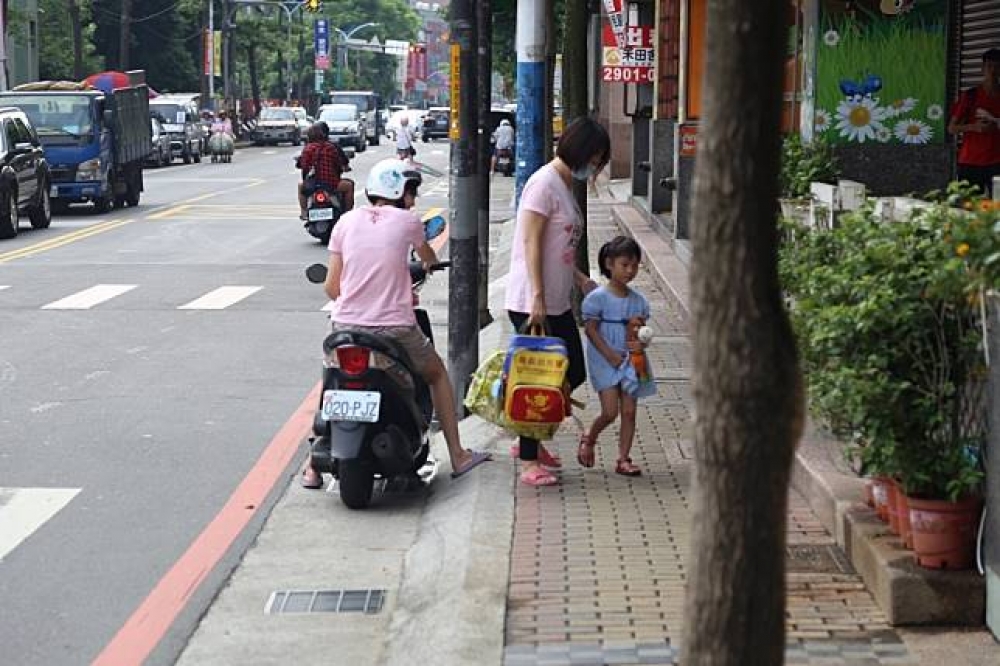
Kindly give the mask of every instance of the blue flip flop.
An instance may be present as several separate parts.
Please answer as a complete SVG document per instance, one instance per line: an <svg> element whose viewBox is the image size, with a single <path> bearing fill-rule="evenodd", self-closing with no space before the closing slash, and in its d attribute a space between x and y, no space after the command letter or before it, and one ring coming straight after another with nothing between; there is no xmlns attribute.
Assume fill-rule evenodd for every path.
<svg viewBox="0 0 1000 666"><path fill-rule="evenodd" d="M461 468L452 472L451 475L452 478L459 478L481 464L490 461L492 458L491 454L487 452L477 451L471 451L472 458Z"/></svg>

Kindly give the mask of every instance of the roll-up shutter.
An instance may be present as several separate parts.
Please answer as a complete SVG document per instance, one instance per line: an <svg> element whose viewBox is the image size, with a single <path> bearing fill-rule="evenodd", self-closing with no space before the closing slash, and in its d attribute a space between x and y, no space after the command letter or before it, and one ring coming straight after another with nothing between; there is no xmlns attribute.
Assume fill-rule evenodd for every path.
<svg viewBox="0 0 1000 666"><path fill-rule="evenodd" d="M1000 0L963 0L960 21L961 36L959 66L959 83L962 90L980 84L982 75L982 53L991 48L1000 48Z"/></svg>

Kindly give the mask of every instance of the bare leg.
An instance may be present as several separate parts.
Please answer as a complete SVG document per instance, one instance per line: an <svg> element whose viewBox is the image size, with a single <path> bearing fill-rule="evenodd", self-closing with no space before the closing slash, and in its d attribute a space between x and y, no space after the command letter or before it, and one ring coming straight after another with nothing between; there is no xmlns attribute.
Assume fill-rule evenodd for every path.
<svg viewBox="0 0 1000 666"><path fill-rule="evenodd" d="M629 458L629 454L633 444L636 427L637 402L635 398L623 392L621 396L621 416L619 440L619 459L622 460Z"/></svg>
<svg viewBox="0 0 1000 666"><path fill-rule="evenodd" d="M432 399L447 445L453 469L458 470L472 458L470 452L462 448L458 428L458 420L455 411L455 396L446 370L440 357L435 352L433 360L424 368L424 378L431 387Z"/></svg>
<svg viewBox="0 0 1000 666"><path fill-rule="evenodd" d="M300 182L298 186L298 198L300 209L300 218L305 219L307 214L306 211L307 203L307 199L304 188L304 183Z"/></svg>
<svg viewBox="0 0 1000 666"><path fill-rule="evenodd" d="M602 432L617 419L619 411L620 389L615 387L599 391L601 410L600 414L596 417L586 435L595 443Z"/></svg>
<svg viewBox="0 0 1000 666"><path fill-rule="evenodd" d="M342 179L338 185L337 190L342 195L345 211L353 210L354 205L354 195L355 185L353 181L349 179Z"/></svg>

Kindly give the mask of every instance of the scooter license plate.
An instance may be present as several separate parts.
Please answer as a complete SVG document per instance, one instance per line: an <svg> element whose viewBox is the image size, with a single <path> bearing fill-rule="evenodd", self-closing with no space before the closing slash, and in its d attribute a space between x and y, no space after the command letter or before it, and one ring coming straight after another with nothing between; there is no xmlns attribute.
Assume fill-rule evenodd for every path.
<svg viewBox="0 0 1000 666"><path fill-rule="evenodd" d="M325 390L323 396L321 414L322 419L326 421L378 422L380 410L381 393L376 392L342 390Z"/></svg>
<svg viewBox="0 0 1000 666"><path fill-rule="evenodd" d="M315 221L332 220L334 216L334 212L332 208L319 208L317 209L310 209L308 212L309 221Z"/></svg>

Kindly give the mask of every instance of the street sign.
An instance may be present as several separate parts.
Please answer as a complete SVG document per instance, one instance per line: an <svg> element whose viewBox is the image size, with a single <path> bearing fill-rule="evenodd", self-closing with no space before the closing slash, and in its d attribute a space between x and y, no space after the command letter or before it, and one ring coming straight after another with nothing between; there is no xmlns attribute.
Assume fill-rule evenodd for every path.
<svg viewBox="0 0 1000 666"><path fill-rule="evenodd" d="M322 93L324 82L324 72L320 69L316 69L314 73L315 74L314 85L314 91L318 93Z"/></svg>
<svg viewBox="0 0 1000 666"><path fill-rule="evenodd" d="M329 69L330 65L329 52L329 25L327 19L323 18L314 20L314 39L315 69L320 70Z"/></svg>

